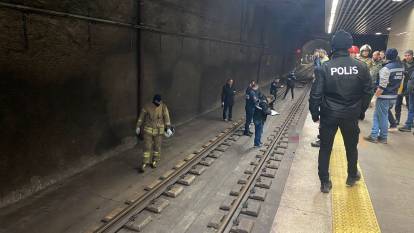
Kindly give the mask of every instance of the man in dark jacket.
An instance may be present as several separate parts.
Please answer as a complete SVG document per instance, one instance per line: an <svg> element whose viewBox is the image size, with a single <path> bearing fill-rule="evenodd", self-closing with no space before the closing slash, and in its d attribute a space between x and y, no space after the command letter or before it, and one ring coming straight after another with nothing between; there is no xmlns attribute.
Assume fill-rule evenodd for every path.
<svg viewBox="0 0 414 233"><path fill-rule="evenodd" d="M279 82L279 78L275 78L272 82L270 86L270 93L273 97L272 101L269 104L269 105L273 110L274 108L274 106L277 99L277 91Z"/></svg>
<svg viewBox="0 0 414 233"><path fill-rule="evenodd" d="M398 90L401 84L403 77L404 72L404 68L401 62L397 61L398 51L393 48L386 50L386 58L388 62L384 64L384 66L379 72L379 79L377 83L377 88L375 94L377 97L371 134L363 139L375 143L379 142L385 144L387 143L388 129L388 112L391 103L397 99L398 94Z"/></svg>
<svg viewBox="0 0 414 233"><path fill-rule="evenodd" d="M234 81L232 79L228 79L226 84L223 86L222 91L221 97L223 110L223 120L226 121L228 121L226 120L232 121L232 109L234 102L234 97L236 92L233 85ZM228 119L227 116L227 111L228 113Z"/></svg>
<svg viewBox="0 0 414 233"><path fill-rule="evenodd" d="M352 46L353 40L350 34L341 30L334 35L331 43L333 51L332 59L316 69L315 74L316 77L314 86L311 92L309 102L309 108L314 122L320 121L320 134L321 144L320 144L318 173L321 183L321 192L328 193L332 187L332 184L329 177L329 162L334 139L339 126L343 135L348 163L348 176L346 184L352 186L361 178L357 168L358 152L357 148L359 132L358 119L364 119L365 112L369 105L369 99L371 91L371 82L370 75L367 65L349 56L348 48Z"/></svg>
<svg viewBox="0 0 414 233"><path fill-rule="evenodd" d="M414 125L413 126L414 112L414 59L413 54L414 56L413 50L407 50L404 55L405 57L403 61L404 62L405 70L405 75L404 79L405 85L405 94L409 97L406 100L408 108L408 114L407 119L403 127L399 128L400 131L405 132L411 132L411 129Z"/></svg>
<svg viewBox="0 0 414 233"><path fill-rule="evenodd" d="M291 71L287 78L286 84L287 84L286 90L284 95L283 99L285 99L290 89L291 91L292 99L294 99L294 90L296 78L294 71Z"/></svg>
<svg viewBox="0 0 414 233"><path fill-rule="evenodd" d="M254 110L253 121L255 126L255 130L254 147L259 147L262 145L261 138L263 131L264 124L267 118L267 115L270 115L271 113L266 96L259 92L258 93L258 100L255 106L255 112Z"/></svg>
<svg viewBox="0 0 414 233"><path fill-rule="evenodd" d="M403 63L405 70L405 72L403 81L402 85L399 90L397 99L396 100L395 111L395 115L397 123L398 124L400 123L402 106L403 104L403 99L405 98L407 109L409 106L409 97L407 91L407 82L409 78L409 72L414 69L414 67L413 50L409 50L404 53L404 56Z"/></svg>

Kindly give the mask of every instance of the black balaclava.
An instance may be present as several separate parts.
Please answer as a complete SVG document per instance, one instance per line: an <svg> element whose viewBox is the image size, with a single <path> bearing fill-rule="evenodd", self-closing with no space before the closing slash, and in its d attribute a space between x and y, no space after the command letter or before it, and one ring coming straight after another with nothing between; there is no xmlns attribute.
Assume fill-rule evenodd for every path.
<svg viewBox="0 0 414 233"><path fill-rule="evenodd" d="M159 106L161 103L161 95L158 94L154 95L153 100L153 102L152 103L157 106Z"/></svg>

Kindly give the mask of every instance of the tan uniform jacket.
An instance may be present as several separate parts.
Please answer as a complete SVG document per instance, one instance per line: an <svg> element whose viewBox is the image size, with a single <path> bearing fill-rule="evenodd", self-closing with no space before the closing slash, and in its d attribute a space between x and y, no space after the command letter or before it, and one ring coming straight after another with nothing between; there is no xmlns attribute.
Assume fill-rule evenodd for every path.
<svg viewBox="0 0 414 233"><path fill-rule="evenodd" d="M361 56L357 59L363 62L367 65L370 70L373 64L372 63L372 62L371 58L367 57L367 58Z"/></svg>
<svg viewBox="0 0 414 233"><path fill-rule="evenodd" d="M383 62L381 61L372 61L372 66L370 68L370 74L372 79L372 83L374 87L376 84L377 79L379 76L378 77L379 71L383 66Z"/></svg>
<svg viewBox="0 0 414 233"><path fill-rule="evenodd" d="M158 106L157 106L152 103L145 105L142 109L137 122L137 128L143 126L143 128L144 132L156 136L154 135L159 135L164 134L165 128L166 127L170 127L171 123L170 124L170 119L169 112L167 106L163 103L162 103Z"/></svg>

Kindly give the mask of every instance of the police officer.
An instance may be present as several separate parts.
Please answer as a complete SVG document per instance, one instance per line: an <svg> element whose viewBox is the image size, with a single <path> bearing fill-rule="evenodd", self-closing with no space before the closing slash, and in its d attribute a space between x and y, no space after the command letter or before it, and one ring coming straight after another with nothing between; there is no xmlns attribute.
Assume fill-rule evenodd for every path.
<svg viewBox="0 0 414 233"><path fill-rule="evenodd" d="M402 106L404 97L406 102L407 108L410 106L407 90L407 83L410 77L409 74L410 73L414 70L414 65L413 50L409 50L404 53L404 57L403 62L405 70L404 79L400 88L398 92L399 94L396 101L395 112L397 124L400 124ZM404 127L402 127L402 131L404 131Z"/></svg>
<svg viewBox="0 0 414 233"><path fill-rule="evenodd" d="M287 79L286 83L287 85L285 93L283 99L285 99L289 91L290 89L291 91L291 95L293 100L294 98L294 90L296 78L295 73L294 71L291 71L288 76Z"/></svg>
<svg viewBox="0 0 414 233"><path fill-rule="evenodd" d="M251 81L248 88L246 90L246 106L245 104L246 118L244 134L246 136L250 136L253 134L249 129L251 123L253 119L253 115L255 110L255 106L258 99L257 95L258 93L258 87L255 82L256 81Z"/></svg>
<svg viewBox="0 0 414 233"><path fill-rule="evenodd" d="M387 143L388 129L388 114L390 107L391 103L397 99L398 93L398 89L400 86L403 78L404 68L402 63L397 60L398 52L395 48L391 48L386 50L386 57L388 61L384 66L379 72L379 78L377 84L377 88L375 94L377 98L374 114L373 123L370 136L363 138L366 140L375 143L379 142L385 144Z"/></svg>
<svg viewBox="0 0 414 233"><path fill-rule="evenodd" d="M234 83L233 79L228 79L225 85L223 86L222 91L221 97L223 110L223 120L226 121L232 121L232 110L234 102L234 97L236 92L234 87L233 84ZM228 118L227 115L227 111L228 113Z"/></svg>
<svg viewBox="0 0 414 233"><path fill-rule="evenodd" d="M169 113L167 106L163 103L160 95L156 94L153 98L152 103L145 105L142 109L139 116L136 126L136 132L138 136L141 131L141 126L143 126L144 150L143 158L142 163L140 167L140 171L144 173L146 166L150 164L152 168L156 168L160 159L161 153L162 136L164 135L168 137L172 136L173 132L171 128L170 118Z"/></svg>
<svg viewBox="0 0 414 233"><path fill-rule="evenodd" d="M278 78L275 78L272 82L270 86L270 94L273 96L272 100L269 105L272 109L274 109L274 105L277 99L277 92L279 80Z"/></svg>
<svg viewBox="0 0 414 233"><path fill-rule="evenodd" d="M359 132L358 119L364 119L366 109L368 108L371 89L371 81L368 67L362 62L352 58L349 55L348 49L352 46L353 40L350 34L341 30L334 34L331 44L333 51L331 60L325 63L315 71L316 77L314 87L311 91L309 102L309 108L314 122L320 121L320 134L321 144L320 144L318 173L321 183L321 192L328 193L332 187L332 184L329 177L329 166L330 156L336 132L339 126L343 135L348 163L348 177L346 181L347 185L352 186L361 178L357 168L358 153L357 148Z"/></svg>

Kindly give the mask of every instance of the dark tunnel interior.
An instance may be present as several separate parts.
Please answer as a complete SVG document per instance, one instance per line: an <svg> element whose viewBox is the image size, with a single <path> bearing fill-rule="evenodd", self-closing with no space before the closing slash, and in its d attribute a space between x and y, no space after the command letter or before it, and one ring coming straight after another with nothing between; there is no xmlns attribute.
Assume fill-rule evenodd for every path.
<svg viewBox="0 0 414 233"><path fill-rule="evenodd" d="M312 53L314 48L303 46L309 41L318 39L323 41L329 39L324 36L325 9L323 0L272 1L268 0L123 0L94 0L90 1L72 0L57 1L47 0L1 0L0 5L0 65L0 130L0 183L5 184L0 186L0 206L16 201L104 159L111 150L134 141L134 128L141 105L146 102L156 93L161 94L169 106L174 124L178 125L213 109L219 106L220 89L226 79L234 78L237 89L242 93L249 80L255 80L264 85L277 75L284 75L298 64L297 50L301 48L303 53ZM375 48L382 49L385 39L379 41ZM358 43L364 43L364 38L360 38Z"/></svg>

